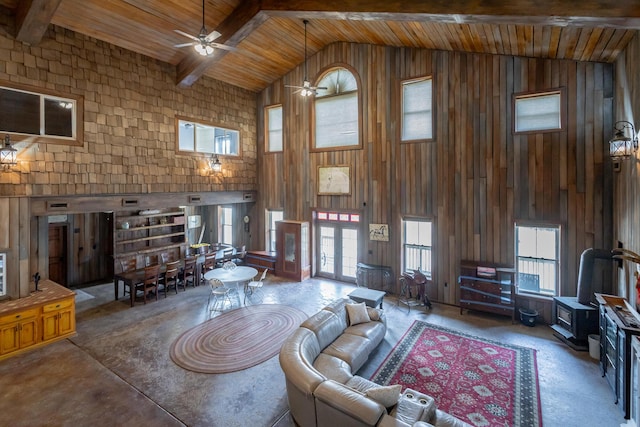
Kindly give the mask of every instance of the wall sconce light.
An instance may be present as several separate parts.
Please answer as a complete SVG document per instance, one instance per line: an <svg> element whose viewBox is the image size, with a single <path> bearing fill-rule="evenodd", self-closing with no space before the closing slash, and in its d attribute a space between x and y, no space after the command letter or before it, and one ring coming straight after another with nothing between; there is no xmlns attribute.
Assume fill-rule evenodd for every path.
<svg viewBox="0 0 640 427"><path fill-rule="evenodd" d="M5 135L5 143L4 147L0 151L0 166L3 171L7 171L17 164L16 155L17 157L17 150L12 147L9 134Z"/></svg>
<svg viewBox="0 0 640 427"><path fill-rule="evenodd" d="M209 162L210 168L213 172L218 173L222 171L222 166L221 162L220 162L217 154L213 155L210 161Z"/></svg>
<svg viewBox="0 0 640 427"><path fill-rule="evenodd" d="M630 157L634 153L638 150L638 138L633 124L627 121L619 121L614 124L615 136L609 141L610 157L615 161ZM631 137L625 135L625 129L631 129Z"/></svg>

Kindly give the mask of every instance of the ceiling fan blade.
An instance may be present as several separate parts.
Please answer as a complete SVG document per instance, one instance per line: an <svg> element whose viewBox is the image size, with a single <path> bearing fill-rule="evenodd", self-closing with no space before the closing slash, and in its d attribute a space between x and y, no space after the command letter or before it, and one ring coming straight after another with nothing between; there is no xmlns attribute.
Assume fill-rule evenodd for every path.
<svg viewBox="0 0 640 427"><path fill-rule="evenodd" d="M292 85L286 85L286 84L283 86L290 88L296 88L300 89L304 88L302 86Z"/></svg>
<svg viewBox="0 0 640 427"><path fill-rule="evenodd" d="M207 43L213 47L229 51L237 51L237 48L221 44L213 42L211 42Z"/></svg>
<svg viewBox="0 0 640 427"><path fill-rule="evenodd" d="M214 30L205 37L205 40L209 42L210 42L216 39L222 35L218 32L218 31Z"/></svg>
<svg viewBox="0 0 640 427"><path fill-rule="evenodd" d="M174 47L179 48L190 46L192 46L196 43L192 42L190 43L186 43L174 45Z"/></svg>
<svg viewBox="0 0 640 427"><path fill-rule="evenodd" d="M325 87L311 87L311 89L316 90L326 90L329 88Z"/></svg>
<svg viewBox="0 0 640 427"><path fill-rule="evenodd" d="M186 33L180 30L175 30L173 31L181 35L191 39L199 42L200 40L196 37L192 35Z"/></svg>

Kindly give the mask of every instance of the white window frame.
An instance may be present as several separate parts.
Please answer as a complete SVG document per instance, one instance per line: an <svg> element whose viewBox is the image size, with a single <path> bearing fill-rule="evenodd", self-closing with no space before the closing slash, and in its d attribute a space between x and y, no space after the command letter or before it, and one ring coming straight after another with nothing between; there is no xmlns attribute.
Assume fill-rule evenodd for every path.
<svg viewBox="0 0 640 427"><path fill-rule="evenodd" d="M283 152L283 124L284 120L283 115L283 109L281 104L264 107L265 111L264 115L265 121L265 152ZM276 117L279 112L279 121Z"/></svg>
<svg viewBox="0 0 640 427"><path fill-rule="evenodd" d="M428 277L431 277L433 268L433 221L425 218L405 218L402 223L403 231L403 258L404 270L419 270ZM408 225L415 225L421 228L427 226L424 230L424 236L414 230L408 231Z"/></svg>
<svg viewBox="0 0 640 427"><path fill-rule="evenodd" d="M176 117L176 150L182 154L192 154L196 153L209 154L215 154L227 156L240 156L241 152L241 139L240 131L236 129L222 127L214 124L183 117Z"/></svg>
<svg viewBox="0 0 640 427"><path fill-rule="evenodd" d="M338 67L328 70L319 80L316 86L329 88L327 89L318 89L315 97L313 114L314 132L312 151L342 150L347 149L356 149L361 147L361 105L358 78L354 72L344 67ZM350 108L355 108L354 120L350 120L339 123L323 123L318 114L318 110L338 110L334 105L338 103L356 104ZM340 80L340 73L348 73L348 81L355 82L355 89L349 88L345 89L334 83ZM339 111L344 111L341 106Z"/></svg>
<svg viewBox="0 0 640 427"><path fill-rule="evenodd" d="M518 294L526 294L547 297L560 296L561 240L561 226L557 224L543 224L515 223L515 251L516 281L518 285ZM522 231L535 232L534 250L528 245L528 253L522 254L520 242L524 238ZM540 241L542 237L541 233L553 232L555 236L554 249L548 245L543 247Z"/></svg>
<svg viewBox="0 0 640 427"><path fill-rule="evenodd" d="M564 102L565 97L562 88L548 91L535 93L518 94L514 95L514 106L513 110L514 124L514 133L520 133L561 131L564 126Z"/></svg>
<svg viewBox="0 0 640 427"><path fill-rule="evenodd" d="M220 206L218 209L218 231L219 241L224 244L233 245L233 207L227 206Z"/></svg>
<svg viewBox="0 0 640 427"><path fill-rule="evenodd" d="M401 141L404 142L429 140L433 139L433 78L429 76L416 79L406 80L401 83ZM421 132L415 132L409 133L409 122L415 123L416 120L428 123ZM419 96L417 105L413 103L414 108L409 109L405 104L405 99L410 99Z"/></svg>
<svg viewBox="0 0 640 427"><path fill-rule="evenodd" d="M276 226L275 222L280 221L284 219L284 211L280 209L269 209L271 210L266 210L265 214L266 218L265 217L266 228L265 247L266 251L272 252L276 252Z"/></svg>

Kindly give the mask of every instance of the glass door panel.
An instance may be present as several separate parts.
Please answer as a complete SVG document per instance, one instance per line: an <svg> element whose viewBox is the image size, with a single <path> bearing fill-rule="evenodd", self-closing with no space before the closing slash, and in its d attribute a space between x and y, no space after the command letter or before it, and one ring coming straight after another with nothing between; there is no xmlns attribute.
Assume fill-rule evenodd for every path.
<svg viewBox="0 0 640 427"><path fill-rule="evenodd" d="M356 279L356 271L358 248L358 229L350 229L342 228L342 237L341 241L342 245L342 258L341 256L342 263L341 268L343 278L350 278L354 280Z"/></svg>
<svg viewBox="0 0 640 427"><path fill-rule="evenodd" d="M319 266L318 271L324 275L327 275L331 277L335 277L335 233L336 231L334 226L320 226L320 234L319 243L320 247L318 252L319 256Z"/></svg>

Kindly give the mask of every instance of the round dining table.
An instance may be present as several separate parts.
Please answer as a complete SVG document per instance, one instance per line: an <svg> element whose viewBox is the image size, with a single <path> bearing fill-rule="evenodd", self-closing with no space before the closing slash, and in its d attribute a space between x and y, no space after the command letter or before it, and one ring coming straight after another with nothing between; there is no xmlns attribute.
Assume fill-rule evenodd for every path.
<svg viewBox="0 0 640 427"><path fill-rule="evenodd" d="M203 275L206 280L216 279L220 280L225 285L250 281L257 276L258 272L255 268L243 266L237 266L236 268L232 269L217 268L213 270L208 271Z"/></svg>

